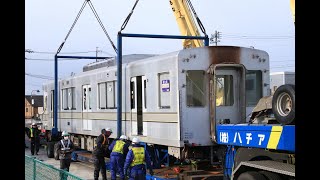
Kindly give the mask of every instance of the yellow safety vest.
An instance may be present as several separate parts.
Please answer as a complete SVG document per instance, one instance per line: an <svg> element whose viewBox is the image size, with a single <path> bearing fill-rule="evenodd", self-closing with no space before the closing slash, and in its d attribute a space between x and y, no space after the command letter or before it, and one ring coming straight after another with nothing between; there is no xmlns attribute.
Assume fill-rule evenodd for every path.
<svg viewBox="0 0 320 180"><path fill-rule="evenodd" d="M28 128L30 129L30 137L33 137L33 129L32 128Z"/></svg>
<svg viewBox="0 0 320 180"><path fill-rule="evenodd" d="M145 154L144 147L132 147L132 151L133 151L134 158L131 164L131 166L135 166L140 164L144 164L145 162Z"/></svg>
<svg viewBox="0 0 320 180"><path fill-rule="evenodd" d="M121 140L117 140L113 148L112 152L115 152L123 154L123 148L125 144L126 143Z"/></svg>

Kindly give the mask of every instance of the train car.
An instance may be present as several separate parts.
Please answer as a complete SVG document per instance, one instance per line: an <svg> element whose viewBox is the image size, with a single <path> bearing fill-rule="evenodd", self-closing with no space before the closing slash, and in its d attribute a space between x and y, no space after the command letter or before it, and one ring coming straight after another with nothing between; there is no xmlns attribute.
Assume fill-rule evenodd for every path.
<svg viewBox="0 0 320 180"><path fill-rule="evenodd" d="M177 158L185 158L185 146L196 148L208 148L215 144L214 123L222 121L232 124L244 123L249 120L249 115L261 97L270 95L269 88L269 55L264 51L251 48L231 46L211 46L197 48L185 49L162 55L153 55L137 54L123 56L122 75L122 133L131 139L138 136L145 143L161 146L167 148L169 154ZM84 67L84 71L64 79L58 81L58 124L53 124L53 103L54 81L49 81L43 85L45 111L42 120L44 127L49 134L53 126L57 127L59 131L67 131L71 133L75 144L84 149L92 151L95 144L95 138L99 135L102 128L110 127L113 131L111 138L116 138L117 130L117 71L115 57L101 62L94 63ZM214 106L214 111L210 110Z"/></svg>

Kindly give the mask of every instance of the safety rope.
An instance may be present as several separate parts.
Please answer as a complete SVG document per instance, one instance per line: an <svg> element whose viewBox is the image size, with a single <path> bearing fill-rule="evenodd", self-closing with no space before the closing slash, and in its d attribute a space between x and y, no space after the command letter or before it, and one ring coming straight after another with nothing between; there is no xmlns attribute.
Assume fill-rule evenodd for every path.
<svg viewBox="0 0 320 180"><path fill-rule="evenodd" d="M89 5L94 14L103 30L107 36L112 46L116 53L117 53L117 49L111 39L102 23L102 22L99 17L90 0L85 0L79 12L68 33L58 49L56 54L60 53L61 50L74 27L80 16L83 11L83 10L87 3L89 3Z"/></svg>
<svg viewBox="0 0 320 180"><path fill-rule="evenodd" d="M194 15L199 26L201 30L205 35L206 36L207 36L206 31L201 21L197 15L193 7L193 5L192 5L190 0L186 0L189 5L189 6L194 14Z"/></svg>
<svg viewBox="0 0 320 180"><path fill-rule="evenodd" d="M139 0L136 0L136 1L131 11L125 20L121 27L121 30L119 32L120 34L122 30L124 30L131 16L132 15L135 8Z"/></svg>
<svg viewBox="0 0 320 180"><path fill-rule="evenodd" d="M89 4L89 5L98 21L103 30L108 38L112 46L116 53L117 53L117 49L112 41L105 28L103 25L103 24L98 15L90 0L88 0Z"/></svg>
<svg viewBox="0 0 320 180"><path fill-rule="evenodd" d="M73 24L72 25L72 26L69 31L64 40L58 49L56 54L58 54L61 50L63 46L71 32L79 18L85 6L86 6L87 0L85 0L78 14L77 15L77 16Z"/></svg>

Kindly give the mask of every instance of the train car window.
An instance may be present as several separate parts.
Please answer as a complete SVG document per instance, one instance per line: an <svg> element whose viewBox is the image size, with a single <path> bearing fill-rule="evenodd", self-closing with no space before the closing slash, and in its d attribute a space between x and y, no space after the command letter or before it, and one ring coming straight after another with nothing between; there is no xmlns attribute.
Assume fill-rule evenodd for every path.
<svg viewBox="0 0 320 180"><path fill-rule="evenodd" d="M169 72L164 72L166 73L160 73L158 74L159 86L158 85L159 89L158 91L159 93L159 106L161 109L165 109L170 108L170 104L171 100L170 98L171 86L170 81Z"/></svg>
<svg viewBox="0 0 320 180"><path fill-rule="evenodd" d="M109 81L111 82L107 82L107 107L108 109L112 109L115 108L115 104L114 97L115 99L114 86L114 81Z"/></svg>
<svg viewBox="0 0 320 180"><path fill-rule="evenodd" d="M106 83L100 83L98 84L99 94L99 108L102 109L106 109Z"/></svg>
<svg viewBox="0 0 320 180"><path fill-rule="evenodd" d="M135 109L135 82L131 82L130 84L130 88L131 98L130 97L131 101L131 109Z"/></svg>
<svg viewBox="0 0 320 180"><path fill-rule="evenodd" d="M67 89L62 89L62 109L64 110L68 110L68 93Z"/></svg>
<svg viewBox="0 0 320 180"><path fill-rule="evenodd" d="M205 71L201 70L188 70L186 74L186 80L187 102L187 106L192 107L201 107L205 105Z"/></svg>
<svg viewBox="0 0 320 180"><path fill-rule="evenodd" d="M51 100L50 109L52 111L53 111L54 101L54 90L51 90L51 97L50 102Z"/></svg>
<svg viewBox="0 0 320 180"><path fill-rule="evenodd" d="M71 96L72 100L72 104L71 108L72 110L76 110L76 96L74 95L76 95L75 91L76 92L74 87L71 88L71 92L72 98Z"/></svg>
<svg viewBox="0 0 320 180"><path fill-rule="evenodd" d="M114 105L115 103L114 107L117 108L117 81L114 81Z"/></svg>
<svg viewBox="0 0 320 180"><path fill-rule="evenodd" d="M92 97L91 88L90 86L88 89L88 103L89 109L92 109L92 105L91 107L92 101L91 102Z"/></svg>
<svg viewBox="0 0 320 180"><path fill-rule="evenodd" d="M259 70L249 70L246 74L246 98L247 106L255 106L258 102L259 100L262 96L262 72Z"/></svg>
<svg viewBox="0 0 320 180"><path fill-rule="evenodd" d="M146 92L147 94L146 84L146 80L144 80L143 84L144 82L144 87L143 85L144 89L144 108L147 109L147 103L146 98L147 100Z"/></svg>
<svg viewBox="0 0 320 180"><path fill-rule="evenodd" d="M216 78L217 85L216 90L216 106L232 106L234 103L233 84L233 76L231 75L217 75Z"/></svg>
<svg viewBox="0 0 320 180"><path fill-rule="evenodd" d="M86 88L83 88L83 110L86 110L87 108L87 99L86 101L87 97Z"/></svg>

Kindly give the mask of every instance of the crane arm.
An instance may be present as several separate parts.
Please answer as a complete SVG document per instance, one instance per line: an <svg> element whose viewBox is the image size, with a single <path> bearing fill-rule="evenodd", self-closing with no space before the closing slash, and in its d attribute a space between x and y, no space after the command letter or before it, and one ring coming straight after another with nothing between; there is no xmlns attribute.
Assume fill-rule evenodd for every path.
<svg viewBox="0 0 320 180"><path fill-rule="evenodd" d="M187 36L200 36L200 34L189 8L185 0L170 0L170 4L173 12L174 14L179 27L180 31L181 34ZM183 40L183 47L185 48L200 47L204 46L203 42L204 41L195 39L195 40L190 39L187 39Z"/></svg>

